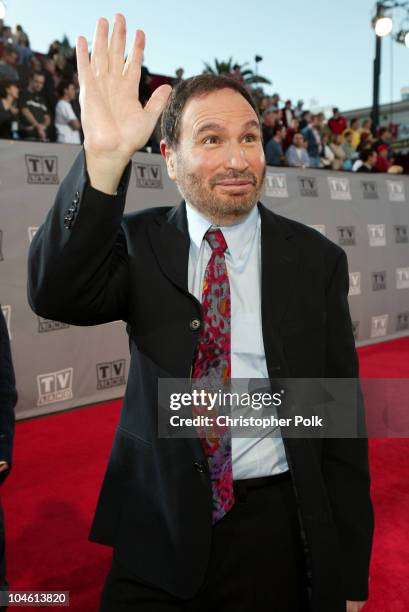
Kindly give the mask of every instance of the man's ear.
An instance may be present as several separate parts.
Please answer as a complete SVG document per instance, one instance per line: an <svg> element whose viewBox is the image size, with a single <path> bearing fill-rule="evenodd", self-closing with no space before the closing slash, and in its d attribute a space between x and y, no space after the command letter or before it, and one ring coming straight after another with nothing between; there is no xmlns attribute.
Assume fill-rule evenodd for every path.
<svg viewBox="0 0 409 612"><path fill-rule="evenodd" d="M176 180L175 157L175 153L173 149L167 145L165 141L161 139L160 146L161 155L162 155L166 162L168 174L171 180Z"/></svg>

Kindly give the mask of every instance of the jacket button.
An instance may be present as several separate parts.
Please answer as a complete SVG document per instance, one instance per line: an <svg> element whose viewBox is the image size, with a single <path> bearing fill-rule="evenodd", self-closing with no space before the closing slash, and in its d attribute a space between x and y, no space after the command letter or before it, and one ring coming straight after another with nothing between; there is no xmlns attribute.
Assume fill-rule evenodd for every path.
<svg viewBox="0 0 409 612"><path fill-rule="evenodd" d="M190 322L190 328L192 331L196 331L200 328L201 324L201 323L200 319L196 318L192 318Z"/></svg>
<svg viewBox="0 0 409 612"><path fill-rule="evenodd" d="M203 462L194 462L194 467L198 473L206 473L208 470L208 465Z"/></svg>

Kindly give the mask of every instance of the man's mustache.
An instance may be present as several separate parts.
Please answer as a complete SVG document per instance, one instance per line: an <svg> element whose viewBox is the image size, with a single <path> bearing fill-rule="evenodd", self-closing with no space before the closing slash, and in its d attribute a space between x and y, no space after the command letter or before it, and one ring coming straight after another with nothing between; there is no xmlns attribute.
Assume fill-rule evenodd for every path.
<svg viewBox="0 0 409 612"><path fill-rule="evenodd" d="M216 175L210 179L210 184L212 187L222 181L232 179L242 179L250 181L255 187L258 182L257 178L255 174L247 171L247 172L232 171L228 173L221 173Z"/></svg>

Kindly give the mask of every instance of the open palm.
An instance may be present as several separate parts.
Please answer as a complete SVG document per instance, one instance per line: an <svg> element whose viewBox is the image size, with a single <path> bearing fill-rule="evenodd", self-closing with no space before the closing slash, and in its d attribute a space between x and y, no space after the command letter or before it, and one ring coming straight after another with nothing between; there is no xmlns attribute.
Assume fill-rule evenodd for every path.
<svg viewBox="0 0 409 612"><path fill-rule="evenodd" d="M165 105L171 91L170 85L163 85L155 90L144 109L138 100L138 92L145 41L144 33L140 30L136 31L128 57L124 58L126 39L126 22L123 15L117 13L114 20L114 28L108 45L109 24L105 18L100 18L97 23L94 38L91 59L89 59L86 38L79 36L77 42L77 57L80 88L81 121L84 134L84 148L88 154L106 159L127 161L138 150L146 144Z"/></svg>

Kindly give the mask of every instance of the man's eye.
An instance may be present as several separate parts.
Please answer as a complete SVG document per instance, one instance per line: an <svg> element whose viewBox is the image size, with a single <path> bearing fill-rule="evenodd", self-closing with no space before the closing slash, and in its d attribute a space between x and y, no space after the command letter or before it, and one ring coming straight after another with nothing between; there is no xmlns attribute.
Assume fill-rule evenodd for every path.
<svg viewBox="0 0 409 612"><path fill-rule="evenodd" d="M218 142L218 137L216 136L209 136L205 138L203 142L205 143L203 144L214 144Z"/></svg>
<svg viewBox="0 0 409 612"><path fill-rule="evenodd" d="M256 141L257 138L256 137L254 134L248 134L244 136L245 143L246 142L252 142Z"/></svg>

